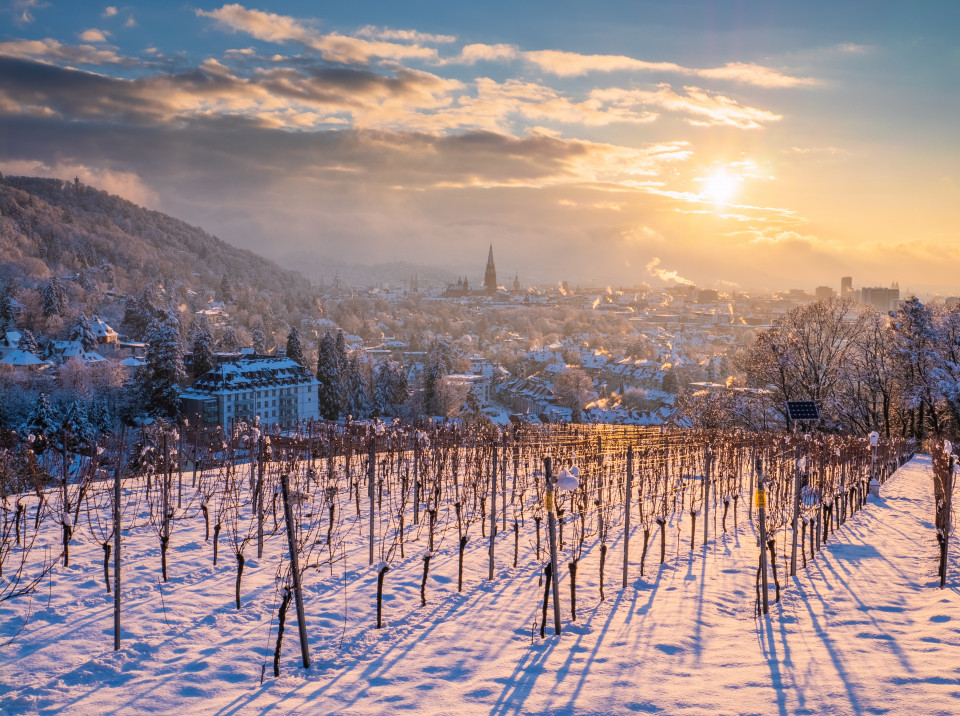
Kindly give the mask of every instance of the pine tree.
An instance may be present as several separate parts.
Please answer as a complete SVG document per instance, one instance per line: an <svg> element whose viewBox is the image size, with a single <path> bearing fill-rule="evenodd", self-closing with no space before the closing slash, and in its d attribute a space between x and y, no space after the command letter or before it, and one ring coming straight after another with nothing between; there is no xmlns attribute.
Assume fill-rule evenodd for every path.
<svg viewBox="0 0 960 716"><path fill-rule="evenodd" d="M149 285L136 295L127 299L124 317L121 326L126 334L139 339L144 337L148 328L158 313L157 302L157 285Z"/></svg>
<svg viewBox="0 0 960 716"><path fill-rule="evenodd" d="M183 362L183 356L176 320L168 311L161 311L161 315L153 321L148 329L146 338L148 345L145 357L145 364L140 370L139 381L142 398L147 409L153 415L174 420L179 412L180 383L186 378Z"/></svg>
<svg viewBox="0 0 960 716"><path fill-rule="evenodd" d="M69 405L61 423L60 430L62 443L67 450L79 450L88 446L92 436L93 430L84 407L81 401L75 400Z"/></svg>
<svg viewBox="0 0 960 716"><path fill-rule="evenodd" d="M299 331L296 327L292 327L287 337L286 350L286 356L300 365L304 365L304 361L301 337Z"/></svg>
<svg viewBox="0 0 960 716"><path fill-rule="evenodd" d="M341 380L341 374L337 357L335 340L328 331L321 339L318 348L318 359L316 377L319 382L318 391L318 406L321 416L328 420L336 420L340 414L342 389Z"/></svg>
<svg viewBox="0 0 960 716"><path fill-rule="evenodd" d="M49 401L49 397L44 393L40 393L24 427L24 431L34 436L31 448L38 455L42 455L49 444L50 437L56 434L57 426L57 416Z"/></svg>
<svg viewBox="0 0 960 716"><path fill-rule="evenodd" d="M14 288L11 283L7 283L0 294L0 329L5 329L14 325L17 314L16 305L14 297Z"/></svg>
<svg viewBox="0 0 960 716"><path fill-rule="evenodd" d="M234 300L233 288L228 276L224 273L219 288L219 298L221 302L228 303Z"/></svg>
<svg viewBox="0 0 960 716"><path fill-rule="evenodd" d="M345 337L342 330L338 330L335 340L335 353L340 379L341 392L340 393L340 404L341 408L345 408L347 401L347 387L348 359L346 347Z"/></svg>
<svg viewBox="0 0 960 716"><path fill-rule="evenodd" d="M214 368L213 355L213 337L206 316L202 314L195 320L191 346L192 356L192 367L193 377L197 378Z"/></svg>
<svg viewBox="0 0 960 716"><path fill-rule="evenodd" d="M112 421L106 401L97 396L92 403L89 416L90 423L95 432L102 435L110 432L112 427Z"/></svg>
<svg viewBox="0 0 960 716"><path fill-rule="evenodd" d="M369 388L368 382L364 368L365 368L358 355L354 354L348 361L347 388L347 405L346 412L358 420L369 417L370 411L370 401L368 396Z"/></svg>
<svg viewBox="0 0 960 716"><path fill-rule="evenodd" d="M41 291L42 305L42 310L44 317L50 317L56 315L61 315L65 312L67 305L67 297L66 292L58 277L54 276L44 285Z"/></svg>
<svg viewBox="0 0 960 716"><path fill-rule="evenodd" d="M269 347L262 320L254 327L251 336L253 345L253 349L256 354L264 355L268 353Z"/></svg>
<svg viewBox="0 0 960 716"><path fill-rule="evenodd" d="M223 334L220 341L220 347L223 352L228 353L237 353L240 347L238 338L233 327L228 327Z"/></svg>
<svg viewBox="0 0 960 716"><path fill-rule="evenodd" d="M431 348L421 381L422 383L424 408L428 414L437 415L441 413L442 408L441 404L440 387L443 377L449 374L452 369L452 352L449 345L443 342L438 342Z"/></svg>
<svg viewBox="0 0 960 716"><path fill-rule="evenodd" d="M390 409L389 393L390 387L390 369L386 360L377 365L374 376L374 395L372 409L372 415L375 417L381 417L387 415Z"/></svg>
<svg viewBox="0 0 960 716"><path fill-rule="evenodd" d="M18 349L32 354L37 355L38 345L36 340L32 333L28 330L24 330L18 344Z"/></svg>
<svg viewBox="0 0 960 716"><path fill-rule="evenodd" d="M96 337L89 323L82 314L77 319L70 336L70 340L79 342L83 351L86 353L92 351L97 344Z"/></svg>

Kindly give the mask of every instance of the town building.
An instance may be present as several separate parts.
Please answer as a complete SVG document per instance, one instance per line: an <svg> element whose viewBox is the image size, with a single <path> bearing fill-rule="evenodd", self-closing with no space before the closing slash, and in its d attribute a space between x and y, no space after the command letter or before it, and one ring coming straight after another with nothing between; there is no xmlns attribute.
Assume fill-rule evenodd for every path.
<svg viewBox="0 0 960 716"><path fill-rule="evenodd" d="M184 416L202 423L230 428L233 424L259 417L261 424L291 427L299 420L318 419L318 381L309 371L291 359L283 356L250 355L220 362L215 368L199 377L192 386L181 395L181 411Z"/></svg>

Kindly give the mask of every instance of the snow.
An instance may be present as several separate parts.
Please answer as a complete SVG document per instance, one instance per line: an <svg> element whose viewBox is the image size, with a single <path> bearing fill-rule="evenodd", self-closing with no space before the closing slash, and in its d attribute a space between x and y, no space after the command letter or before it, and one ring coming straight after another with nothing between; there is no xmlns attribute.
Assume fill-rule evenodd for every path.
<svg viewBox="0 0 960 716"><path fill-rule="evenodd" d="M667 563L658 566L659 534L653 535L644 578L639 576L640 537L634 532L629 587L621 590L622 543L612 540L606 557L605 602L598 595L599 545L589 541L579 565L577 622L570 621L568 571L562 567L563 635L553 636L551 616L543 641L537 628L543 591L534 557L531 519L521 530L519 568L512 568L512 529L497 537L497 578L487 581L487 542L474 525L466 552L464 593L456 593L457 537L448 535L432 553L425 608L418 598L426 538L408 544L405 558L393 557L384 581L384 629L375 630L377 570L369 568L364 538L352 529L345 563L304 575L306 623L313 666L301 669L293 602L288 611L279 679L271 675L278 595L274 587L277 560L287 545L282 533L269 538L263 560L248 546L240 611L233 602L235 565L229 539L221 535L219 565L213 568L202 520L192 515L174 524L169 557L170 581L161 584L157 534L146 524L124 531L123 644L119 652L112 651L112 597L102 589L102 551L85 529L78 529L68 568L59 567L35 595L0 604L0 637L5 641L30 617L22 633L0 651L0 713L395 713L693 713L956 713L960 688L960 562L955 544L951 548L948 589L938 590L930 459L920 455L888 480L864 510L851 516L796 578L789 578L778 556L784 598L763 618L754 615L755 535L741 510L740 529L689 552L689 519L668 526Z"/></svg>

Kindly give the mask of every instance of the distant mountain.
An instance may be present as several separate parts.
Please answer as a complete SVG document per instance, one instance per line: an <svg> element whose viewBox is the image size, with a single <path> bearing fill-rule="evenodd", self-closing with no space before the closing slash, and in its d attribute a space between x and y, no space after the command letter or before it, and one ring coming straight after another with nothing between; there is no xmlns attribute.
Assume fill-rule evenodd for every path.
<svg viewBox="0 0 960 716"><path fill-rule="evenodd" d="M412 277L416 275L420 290L443 287L456 282L459 275L449 270L433 266L403 261L377 264L360 264L347 262L331 257L322 257L304 252L293 252L278 259L283 265L295 266L313 282L328 287L338 278L346 286L367 287L385 283L395 286L401 285L407 287Z"/></svg>
<svg viewBox="0 0 960 716"><path fill-rule="evenodd" d="M309 312L314 291L306 277L249 251L240 249L185 222L72 180L9 176L0 179L0 283L15 284L19 290L38 289L53 276L68 280L75 288L69 300L82 303L76 310L96 311L98 300L133 294L152 284L160 284L167 300L193 308L221 294L224 275L243 319L250 325L258 316L268 317L274 322L299 320L300 314Z"/></svg>

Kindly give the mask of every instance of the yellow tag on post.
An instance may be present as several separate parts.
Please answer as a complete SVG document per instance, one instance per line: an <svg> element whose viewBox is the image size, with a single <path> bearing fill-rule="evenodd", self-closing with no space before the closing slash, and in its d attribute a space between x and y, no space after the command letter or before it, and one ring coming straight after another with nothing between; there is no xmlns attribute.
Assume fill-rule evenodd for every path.
<svg viewBox="0 0 960 716"><path fill-rule="evenodd" d="M545 508L548 513L554 511L554 497L552 492L547 492L545 502Z"/></svg>
<svg viewBox="0 0 960 716"><path fill-rule="evenodd" d="M756 493L756 509L766 509L766 496L764 490L758 490Z"/></svg>

